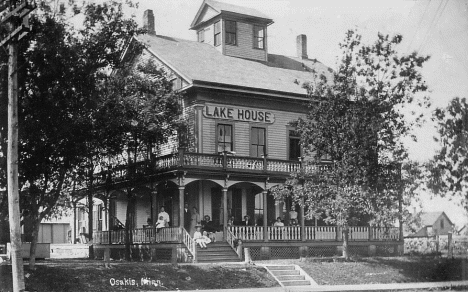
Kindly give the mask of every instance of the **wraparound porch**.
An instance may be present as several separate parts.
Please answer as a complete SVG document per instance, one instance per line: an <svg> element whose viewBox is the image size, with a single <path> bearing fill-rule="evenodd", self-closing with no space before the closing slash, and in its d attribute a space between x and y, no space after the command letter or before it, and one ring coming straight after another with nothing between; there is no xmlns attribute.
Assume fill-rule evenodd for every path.
<svg viewBox="0 0 468 292"><path fill-rule="evenodd" d="M342 241L342 228L335 226L304 226L303 233L301 226L269 227L265 228L262 226L232 226L227 228L224 232L232 235L232 240L236 240L240 239L244 242L266 242L270 241L277 242L306 241ZM155 228L140 228L132 230L132 243L138 243L173 242L182 243L185 230L181 227L166 227L157 232ZM399 241L399 228L395 227L381 228L382 227L352 226L349 229L349 241ZM99 231L95 233L93 244L125 244L125 229L112 231Z"/></svg>

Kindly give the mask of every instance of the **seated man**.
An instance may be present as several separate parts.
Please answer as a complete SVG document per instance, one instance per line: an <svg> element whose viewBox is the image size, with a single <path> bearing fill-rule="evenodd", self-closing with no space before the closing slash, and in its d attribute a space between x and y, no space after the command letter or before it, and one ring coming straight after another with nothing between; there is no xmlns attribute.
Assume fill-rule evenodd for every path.
<svg viewBox="0 0 468 292"><path fill-rule="evenodd" d="M203 230L207 232L208 236L212 241L213 243L215 240L215 233L220 230L219 229L214 223L211 219L209 215L205 215L204 218L201 222Z"/></svg>

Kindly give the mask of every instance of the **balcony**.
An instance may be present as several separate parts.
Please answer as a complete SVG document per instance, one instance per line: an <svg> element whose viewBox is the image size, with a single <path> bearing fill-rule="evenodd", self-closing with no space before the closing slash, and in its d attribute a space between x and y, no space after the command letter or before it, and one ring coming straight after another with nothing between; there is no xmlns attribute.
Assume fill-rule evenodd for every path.
<svg viewBox="0 0 468 292"><path fill-rule="evenodd" d="M316 164L312 164L289 160L272 159L265 157L261 158L240 156L231 155L227 153L215 154L192 153L181 150L180 152L154 158L152 161L142 158L129 166L125 163L117 164L112 167L112 182L116 183L127 180L130 174L134 176L142 176L160 173L162 172L180 169L192 169L212 171L222 171L257 174L274 174L287 176L289 173L297 171L303 168L309 172L318 172L331 168L331 163ZM103 171L97 178L97 185L103 185L106 183L106 176L107 172Z"/></svg>

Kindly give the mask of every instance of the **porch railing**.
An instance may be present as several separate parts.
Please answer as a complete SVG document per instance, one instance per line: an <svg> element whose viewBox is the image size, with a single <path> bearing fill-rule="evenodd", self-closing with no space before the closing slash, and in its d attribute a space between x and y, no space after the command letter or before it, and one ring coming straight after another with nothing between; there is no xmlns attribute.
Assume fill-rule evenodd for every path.
<svg viewBox="0 0 468 292"><path fill-rule="evenodd" d="M158 232L153 228L140 228L132 230L133 243L143 243L166 242L179 242L181 232L179 227L167 227L163 228ZM109 231L98 231L94 232L93 237L93 242L97 244L109 244L109 232L111 237L111 244L121 244L125 243L125 230L121 230Z"/></svg>
<svg viewBox="0 0 468 292"><path fill-rule="evenodd" d="M354 241L399 241L399 227L391 227L383 228L379 227L357 226L349 226L349 240ZM341 228L336 226L305 226L305 241L341 241L342 239ZM272 227L268 226L267 231L268 241L298 241L302 240L301 231L301 226ZM263 226L233 226L228 229L234 236L245 241L263 241L264 237Z"/></svg>
<svg viewBox="0 0 468 292"><path fill-rule="evenodd" d="M226 229L226 235L229 244L234 248L234 239L240 239L243 241L263 241L266 239L270 241L298 241L302 240L301 231L301 226L267 227L267 238L264 238L264 230L263 226L231 226ZM166 227L155 233L155 228L140 228L132 231L133 239L134 243L174 242L182 241L193 255L195 251L195 243L188 233L179 227ZM349 241L399 241L399 227L379 227L357 226L349 226ZM305 241L342 241L341 228L336 226L305 226ZM93 239L95 244L109 244L109 232L112 244L123 244L125 241L125 230L117 230L115 231L98 231L94 233Z"/></svg>
<svg viewBox="0 0 468 292"><path fill-rule="evenodd" d="M229 229L235 237L244 241L260 241L264 239L263 232L263 227L257 226L230 226Z"/></svg>
<svg viewBox="0 0 468 292"><path fill-rule="evenodd" d="M306 236L306 240L324 241L329 240L338 240L337 235L337 227L335 226L306 226L305 229Z"/></svg>

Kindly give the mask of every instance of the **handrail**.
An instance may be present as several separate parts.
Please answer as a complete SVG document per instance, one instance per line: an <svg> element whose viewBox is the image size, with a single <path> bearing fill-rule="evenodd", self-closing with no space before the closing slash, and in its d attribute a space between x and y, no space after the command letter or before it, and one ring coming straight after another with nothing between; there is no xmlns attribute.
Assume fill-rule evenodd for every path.
<svg viewBox="0 0 468 292"><path fill-rule="evenodd" d="M187 248L188 250L191 254L193 258L193 262L195 263L197 262L196 243L195 241L185 229L184 227L180 227L182 235L182 241Z"/></svg>
<svg viewBox="0 0 468 292"><path fill-rule="evenodd" d="M227 227L223 229L226 230L223 232L226 232L226 239L227 243L231 246L233 250L237 253L237 250L235 246L235 241L239 239L233 234L229 228L229 226L225 226Z"/></svg>

